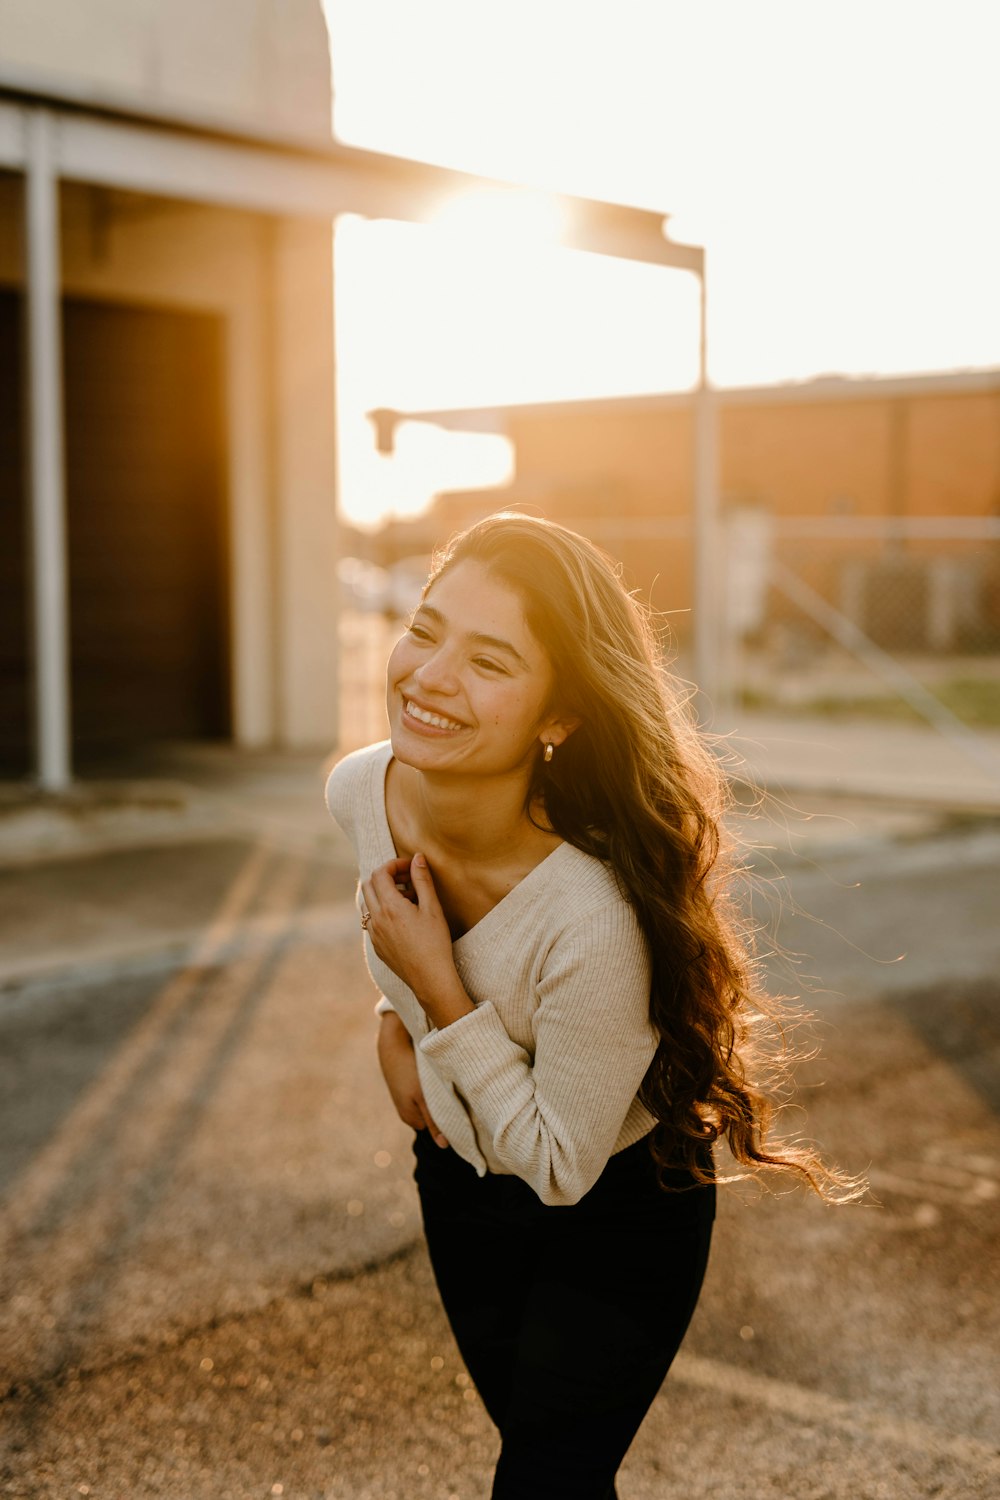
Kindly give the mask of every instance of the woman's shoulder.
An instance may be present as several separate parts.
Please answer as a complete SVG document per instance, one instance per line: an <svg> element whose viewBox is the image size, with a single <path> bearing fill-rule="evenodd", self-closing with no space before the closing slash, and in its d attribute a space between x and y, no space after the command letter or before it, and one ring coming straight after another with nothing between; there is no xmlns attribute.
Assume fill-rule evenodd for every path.
<svg viewBox="0 0 1000 1500"><path fill-rule="evenodd" d="M612 866L568 843L560 846L549 878L544 882L543 909L539 914L545 929L543 973L546 985L554 985L569 977L577 987L582 981L587 988L606 985L609 974L617 974L622 985L632 985L638 995L648 998L649 976L649 949L637 913L623 893Z"/></svg>
<svg viewBox="0 0 1000 1500"><path fill-rule="evenodd" d="M545 881L545 893L552 908L562 914L575 925L593 918L599 912L604 912L627 925L631 923L632 909L610 864L566 842L558 847L556 859L547 863L550 878Z"/></svg>
<svg viewBox="0 0 1000 1500"><path fill-rule="evenodd" d="M342 758L331 770L327 779L325 794L327 808L335 820L348 832L353 824L358 806L383 786L385 767L391 756L391 742L386 740L354 751Z"/></svg>

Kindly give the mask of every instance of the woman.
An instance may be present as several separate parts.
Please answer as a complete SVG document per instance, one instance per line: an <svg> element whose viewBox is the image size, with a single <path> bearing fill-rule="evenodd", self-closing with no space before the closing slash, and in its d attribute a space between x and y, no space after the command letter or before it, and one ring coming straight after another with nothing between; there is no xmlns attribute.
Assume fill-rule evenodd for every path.
<svg viewBox="0 0 1000 1500"><path fill-rule="evenodd" d="M386 698L392 740L348 756L330 775L327 805L353 841L361 871L359 895L369 968L382 993L378 1056L396 1110L415 1131L416 1178L433 1269L461 1353L502 1440L493 1500L613 1500L617 1469L682 1340L699 1294L709 1250L715 1195L712 1143L723 1136L739 1164L796 1170L826 1195L838 1182L806 1148L768 1142L768 1102L748 1079L754 1029L763 1015L717 865L723 784L661 669L648 621L605 555L579 535L540 519L500 513L470 528L437 559L420 604L388 662Z"/></svg>

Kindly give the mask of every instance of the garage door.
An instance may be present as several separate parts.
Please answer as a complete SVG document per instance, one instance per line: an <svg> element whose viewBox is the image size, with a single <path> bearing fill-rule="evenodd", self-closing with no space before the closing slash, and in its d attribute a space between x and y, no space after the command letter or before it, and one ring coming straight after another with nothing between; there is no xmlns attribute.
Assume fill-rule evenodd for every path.
<svg viewBox="0 0 1000 1500"><path fill-rule="evenodd" d="M0 290L0 771L7 775L27 773L30 759L27 633L28 605L26 594L27 558L24 500L23 408L21 398L21 327L22 299L12 291Z"/></svg>
<svg viewBox="0 0 1000 1500"><path fill-rule="evenodd" d="M228 587L222 324L212 316L69 300L64 303L68 549L71 637L73 741L78 765L92 754L153 741L228 737L231 727L228 659Z"/></svg>

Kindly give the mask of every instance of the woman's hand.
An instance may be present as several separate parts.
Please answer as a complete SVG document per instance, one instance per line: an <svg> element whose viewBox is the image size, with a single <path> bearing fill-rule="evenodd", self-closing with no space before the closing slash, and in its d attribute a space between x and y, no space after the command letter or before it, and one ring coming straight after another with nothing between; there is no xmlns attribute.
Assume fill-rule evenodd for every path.
<svg viewBox="0 0 1000 1500"><path fill-rule="evenodd" d="M465 991L454 964L451 935L425 857L417 852L410 860L398 858L375 870L362 884L362 893L369 916L366 926L377 956L412 990L432 1024L440 1028L475 1009Z"/></svg>
<svg viewBox="0 0 1000 1500"><path fill-rule="evenodd" d="M389 1012L382 1017L378 1038L378 1058L385 1081L399 1117L414 1130L428 1129L437 1145L443 1148L448 1146L448 1141L436 1125L429 1111L420 1085L413 1043L404 1025L395 1013Z"/></svg>

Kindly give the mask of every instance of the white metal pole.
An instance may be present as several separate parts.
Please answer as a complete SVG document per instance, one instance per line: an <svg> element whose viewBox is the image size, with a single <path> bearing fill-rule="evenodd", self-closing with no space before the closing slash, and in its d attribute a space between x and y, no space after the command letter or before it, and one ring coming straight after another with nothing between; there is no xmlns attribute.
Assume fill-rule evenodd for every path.
<svg viewBox="0 0 1000 1500"><path fill-rule="evenodd" d="M64 790L72 780L70 753L70 694L61 333L58 181L54 163L54 120L45 110L31 109L26 113L26 278L28 406L30 475L31 545L37 778L43 789Z"/></svg>
<svg viewBox="0 0 1000 1500"><path fill-rule="evenodd" d="M700 317L699 378L694 403L693 630L694 680L699 692L700 716L705 723L719 707L718 693L720 688L719 573L722 561L719 555L717 479L717 418L715 398L708 381L707 348L707 307L705 266L703 258L699 277Z"/></svg>

